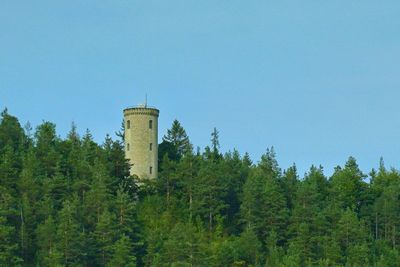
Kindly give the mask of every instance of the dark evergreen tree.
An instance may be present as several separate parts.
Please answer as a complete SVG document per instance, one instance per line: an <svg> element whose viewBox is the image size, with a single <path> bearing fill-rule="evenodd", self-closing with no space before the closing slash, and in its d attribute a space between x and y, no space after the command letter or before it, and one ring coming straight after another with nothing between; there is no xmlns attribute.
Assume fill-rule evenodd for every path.
<svg viewBox="0 0 400 267"><path fill-rule="evenodd" d="M108 264L105 266L116 267L136 267L136 257L131 254L132 248L131 240L126 236L122 235L120 239L117 240L111 248L112 250L112 257Z"/></svg>
<svg viewBox="0 0 400 267"><path fill-rule="evenodd" d="M83 253L85 253L83 243L82 241L84 237L80 227L79 223L76 218L76 211L77 207L70 201L66 200L63 204L63 206L58 215L57 230L56 237L56 246L62 256L62 264L67 265L74 265L83 263Z"/></svg>
<svg viewBox="0 0 400 267"><path fill-rule="evenodd" d="M278 235L283 242L284 238L284 230L286 226L288 218L288 210L285 196L279 183L280 171L276 161L273 149L267 151L267 153L263 155L261 161L257 167L250 175L244 186L241 208L241 212L242 220L245 224L247 229L253 229L262 242L265 240L272 230L278 233Z"/></svg>
<svg viewBox="0 0 400 267"><path fill-rule="evenodd" d="M62 259L62 255L56 246L56 223L52 217L53 216L49 216L43 223L38 225L36 232L37 236L37 247L38 253L37 255L39 264L42 264L48 266L54 266L61 265Z"/></svg>
<svg viewBox="0 0 400 267"><path fill-rule="evenodd" d="M362 173L353 157L350 157L346 163L344 168L337 167L331 179L332 186L331 189L331 196L334 204L344 209L349 208L355 209L359 212L364 200L364 193L366 189L366 184L363 180L366 176Z"/></svg>
<svg viewBox="0 0 400 267"><path fill-rule="evenodd" d="M15 209L15 201L5 188L0 185L0 241L0 266L15 266L21 264L23 261L19 250L19 246L16 241L18 236L16 228L13 224L13 217L17 216L17 212Z"/></svg>
<svg viewBox="0 0 400 267"><path fill-rule="evenodd" d="M161 160L164 156L164 154L168 154L169 158L173 160L177 160L181 158L185 154L192 150L192 146L186 133L186 132L178 120L174 120L171 129L167 129L167 134L163 138L163 142L161 145L161 149L159 153Z"/></svg>
<svg viewBox="0 0 400 267"><path fill-rule="evenodd" d="M59 171L60 163L60 155L57 151L57 147L59 143L59 139L56 135L56 128L55 124L49 122L45 122L37 127L34 137L35 137L35 155L38 161L38 170L39 174L45 177L51 177L55 175Z"/></svg>

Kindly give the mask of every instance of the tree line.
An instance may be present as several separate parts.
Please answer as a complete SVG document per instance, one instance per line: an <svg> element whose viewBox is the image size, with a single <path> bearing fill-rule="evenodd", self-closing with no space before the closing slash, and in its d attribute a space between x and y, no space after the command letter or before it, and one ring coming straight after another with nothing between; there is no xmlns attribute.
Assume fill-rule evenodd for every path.
<svg viewBox="0 0 400 267"><path fill-rule="evenodd" d="M321 166L312 166L301 178L294 165L284 170L279 167L273 147L267 150L257 163L252 162L247 153L241 155L237 150L221 154L217 129L212 130L210 146L195 150L181 124L176 119L159 144L159 179L141 181L129 175L129 164L124 156L123 128L119 131L117 141L106 135L103 144L97 144L89 131L80 137L74 124L65 139L57 136L55 124L45 121L34 129L28 124L22 127L17 118L5 110L1 113L0 124L0 266L264 266L400 266L399 244L400 228L400 173L395 169L386 168L382 159L377 169L367 174L360 170L355 159L351 156L343 166L338 166L329 178Z"/></svg>

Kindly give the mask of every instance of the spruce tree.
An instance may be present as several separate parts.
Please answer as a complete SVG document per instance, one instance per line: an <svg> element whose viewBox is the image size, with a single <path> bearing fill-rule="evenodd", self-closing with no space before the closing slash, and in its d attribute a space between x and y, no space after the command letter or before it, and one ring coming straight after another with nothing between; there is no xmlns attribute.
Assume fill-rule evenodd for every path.
<svg viewBox="0 0 400 267"><path fill-rule="evenodd" d="M175 159L173 158L179 159L185 154L192 150L192 146L186 133L185 129L183 128L178 120L174 120L170 130L169 128L167 131L167 134L163 137L163 141L172 144L172 150L167 151L169 154L170 159ZM176 152L175 157L172 155ZM161 158L165 155L161 154Z"/></svg>
<svg viewBox="0 0 400 267"><path fill-rule="evenodd" d="M111 248L112 250L112 255L111 259L107 264L106 266L113 267L136 267L136 258L131 254L132 246L130 239L126 236L122 234L121 238L116 241Z"/></svg>

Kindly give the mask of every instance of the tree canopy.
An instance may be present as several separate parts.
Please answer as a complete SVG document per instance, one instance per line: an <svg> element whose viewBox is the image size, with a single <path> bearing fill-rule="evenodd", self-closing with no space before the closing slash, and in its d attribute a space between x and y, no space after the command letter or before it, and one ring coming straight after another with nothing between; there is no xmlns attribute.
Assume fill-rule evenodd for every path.
<svg viewBox="0 0 400 267"><path fill-rule="evenodd" d="M400 266L400 172L395 169L387 169L382 159L378 168L367 174L360 170L354 157L350 157L343 166L338 166L329 178L321 167L312 166L303 176L297 173L296 164L284 170L279 166L274 148L268 148L257 163L253 163L247 153L242 155L236 150L224 153L220 151L219 131L212 129L209 146L202 151L194 152L188 136L179 121L175 120L160 144L159 159L162 163L158 179L149 181L138 186L134 177L129 176L129 163L125 160L123 139L115 140L108 135L101 144L97 144L88 130L81 137L74 123L65 139L58 136L54 123L43 121L31 134L31 127L22 127L18 119L4 110L0 119L0 266L240 266Z"/></svg>

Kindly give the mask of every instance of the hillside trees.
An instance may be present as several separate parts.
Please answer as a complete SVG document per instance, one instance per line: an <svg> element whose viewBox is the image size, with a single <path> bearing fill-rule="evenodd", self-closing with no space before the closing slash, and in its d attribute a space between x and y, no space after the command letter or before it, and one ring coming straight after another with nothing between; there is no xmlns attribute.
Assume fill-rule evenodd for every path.
<svg viewBox="0 0 400 267"><path fill-rule="evenodd" d="M88 129L81 137L74 123L65 139L59 136L53 123L44 121L31 133L30 127L22 128L18 119L5 110L0 115L0 266L269 266L399 266L400 256L400 204L400 175L398 170L385 168L382 160L377 170L371 171L368 178L359 168L355 159L350 157L343 166L338 166L331 175L326 175L323 168L312 166L305 175L298 174L296 164L281 170L273 148L268 149L254 164L247 153L242 155L235 150L223 154L220 150L219 131L213 129L209 147L194 152L186 132L178 121L174 121L160 146L161 171L157 180L143 182L139 187L129 175L129 165L125 159L123 141L106 136L104 142L97 144Z"/></svg>

